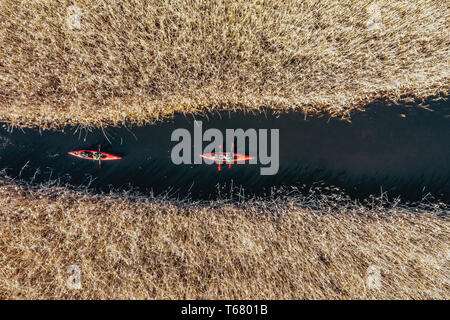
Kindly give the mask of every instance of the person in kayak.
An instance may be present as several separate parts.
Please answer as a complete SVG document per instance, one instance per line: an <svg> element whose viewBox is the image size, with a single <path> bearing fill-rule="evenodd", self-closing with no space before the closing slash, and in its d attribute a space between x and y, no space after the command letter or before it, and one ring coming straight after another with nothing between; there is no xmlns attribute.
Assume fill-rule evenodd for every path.
<svg viewBox="0 0 450 320"><path fill-rule="evenodd" d="M228 162L234 160L234 156L229 152L225 152L227 153L214 154L213 158L217 161L221 161Z"/></svg>
<svg viewBox="0 0 450 320"><path fill-rule="evenodd" d="M93 159L96 160L101 160L103 157L101 153L94 152L92 153L93 155Z"/></svg>
<svg viewBox="0 0 450 320"><path fill-rule="evenodd" d="M90 153L84 151L79 154L83 157L90 157Z"/></svg>
<svg viewBox="0 0 450 320"><path fill-rule="evenodd" d="M100 160L105 157L104 156L103 154L96 152L86 152L84 151L80 153L81 156L87 158L93 158L95 160Z"/></svg>

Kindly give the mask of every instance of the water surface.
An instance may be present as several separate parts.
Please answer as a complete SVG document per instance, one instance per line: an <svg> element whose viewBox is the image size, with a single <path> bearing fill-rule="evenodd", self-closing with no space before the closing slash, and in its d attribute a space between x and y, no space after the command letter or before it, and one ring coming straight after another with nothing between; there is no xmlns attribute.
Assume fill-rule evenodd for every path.
<svg viewBox="0 0 450 320"><path fill-rule="evenodd" d="M426 108L413 104L387 106L382 101L366 106L366 112L356 112L351 115L351 122L326 117L306 117L299 113L274 114L270 112L258 115L225 112L194 117L203 123L203 129L218 128L225 134L225 129L280 129L280 165L278 173L272 176L260 176L260 165L243 164L221 169L220 173L215 165L174 165L169 154L176 143L171 141L171 132L178 128L185 128L193 132L194 118L178 115L173 119L154 125L105 128L89 131L68 127L62 131L27 129L15 129L9 133L5 124L0 130L0 168L7 168L8 175L29 181L40 182L55 179L78 186L89 184L94 190L125 189L133 188L142 192L167 193L175 197L188 195L197 199L208 199L223 195L233 187L235 192L239 191L248 195L264 195L281 186L308 188L315 184L339 187L353 197L364 198L371 194L386 192L391 196L413 201L418 200L428 193L445 201L450 201L450 104L446 100L425 102ZM103 163L101 170L96 163L68 156L68 151L86 148L96 148L98 144L102 144L102 151L123 155L123 160Z"/></svg>

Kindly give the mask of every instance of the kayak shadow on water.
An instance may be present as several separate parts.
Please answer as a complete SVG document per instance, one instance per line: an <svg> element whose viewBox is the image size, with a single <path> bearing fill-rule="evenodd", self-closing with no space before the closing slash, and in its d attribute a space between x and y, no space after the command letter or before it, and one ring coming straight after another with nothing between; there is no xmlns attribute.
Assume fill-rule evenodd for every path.
<svg viewBox="0 0 450 320"><path fill-rule="evenodd" d="M325 187L336 186L352 197L361 199L384 192L390 196L409 201L418 201L428 194L445 202L450 202L450 105L446 99L435 101L430 99L421 105L410 103L388 106L381 100L366 106L366 112L353 112L350 122L326 116L305 118L303 114L294 112L279 114L268 111L263 114L254 115L242 112L223 112L194 116L177 115L172 119L154 125L111 127L86 131L81 134L79 128L67 127L62 131L29 129L7 131L6 126L0 129L0 141L9 141L0 145L0 168L5 168L9 176L39 183L53 179L76 186L89 184L93 190L102 191L132 189L145 193L168 194L174 197L191 197L195 199L213 199L233 191L253 195L263 196L280 187L294 187L306 192L313 186L319 184ZM275 175L261 175L262 164L233 164L230 169L224 164L219 172L216 164L175 164L171 157L172 150L179 142L170 140L175 129L186 129L194 137L194 120L202 120L202 133L209 129L217 129L225 135L226 129L279 130L279 168ZM69 156L67 152L81 149L98 150L99 143L102 151L123 157L120 161L104 161L100 170L93 162ZM200 153L192 148L191 161L200 158ZM205 141L202 148L210 143Z"/></svg>

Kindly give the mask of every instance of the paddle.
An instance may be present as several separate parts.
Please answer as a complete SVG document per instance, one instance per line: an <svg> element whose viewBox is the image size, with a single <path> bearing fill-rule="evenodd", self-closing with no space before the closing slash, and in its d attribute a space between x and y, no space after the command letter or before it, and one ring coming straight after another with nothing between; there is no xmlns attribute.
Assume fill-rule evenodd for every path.
<svg viewBox="0 0 450 320"><path fill-rule="evenodd" d="M101 168L101 159L99 159L99 168ZM100 143L98 146L98 150L100 153Z"/></svg>

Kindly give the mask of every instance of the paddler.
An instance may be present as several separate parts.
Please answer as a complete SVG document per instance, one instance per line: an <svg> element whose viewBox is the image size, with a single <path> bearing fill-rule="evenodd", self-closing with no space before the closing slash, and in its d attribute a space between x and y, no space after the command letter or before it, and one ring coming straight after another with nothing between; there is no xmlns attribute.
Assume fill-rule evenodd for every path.
<svg viewBox="0 0 450 320"><path fill-rule="evenodd" d="M100 154L102 153L93 152L93 156L94 160L101 160L102 155Z"/></svg>

